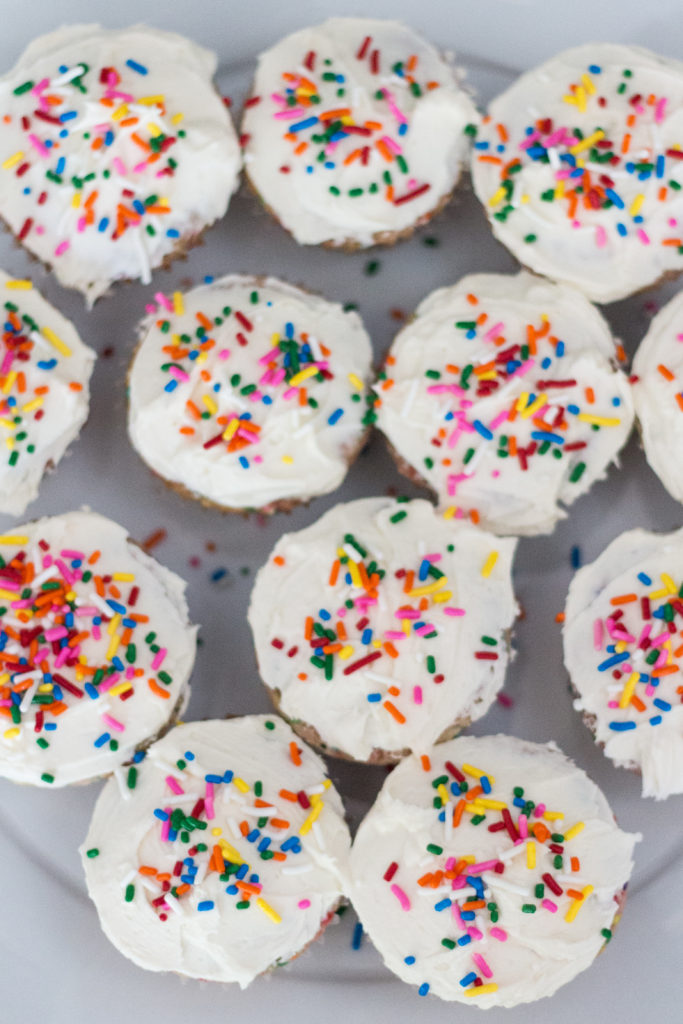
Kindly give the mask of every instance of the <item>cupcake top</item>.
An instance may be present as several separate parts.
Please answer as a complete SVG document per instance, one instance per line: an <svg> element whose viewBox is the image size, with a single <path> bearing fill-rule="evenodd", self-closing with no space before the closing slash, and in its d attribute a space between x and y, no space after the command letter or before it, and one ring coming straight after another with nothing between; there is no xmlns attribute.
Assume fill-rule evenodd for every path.
<svg viewBox="0 0 683 1024"><path fill-rule="evenodd" d="M81 341L74 326L40 295L29 280L13 279L0 270L0 301L2 305L3 324L0 342L0 438L4 443L0 460L0 512L19 516L37 495L41 479L48 464L56 464L87 418L89 402L89 382L96 354Z"/></svg>
<svg viewBox="0 0 683 1024"><path fill-rule="evenodd" d="M683 108L683 64L632 46L592 43L563 52L522 77L491 103L474 149L472 168L474 189L487 210L494 233L525 266L554 278L575 284L593 301L613 302L656 282L666 273L683 271L683 173L681 112Z"/></svg>
<svg viewBox="0 0 683 1024"><path fill-rule="evenodd" d="M421 303L413 320L396 336L376 390L379 398L378 423L400 458L436 492L440 505L454 514L475 513L482 525L497 532L530 535L549 532L566 513L562 510L602 477L628 437L634 418L628 380L616 367L616 347L607 324L594 307L572 288L552 284L523 271L515 276L492 274L469 275L453 286L435 291Z"/></svg>
<svg viewBox="0 0 683 1024"><path fill-rule="evenodd" d="M639 769L642 774L643 795L660 799L683 791L683 700L679 674L683 652L683 603L680 596L683 585L683 530L660 535L637 529L620 534L594 562L579 570L572 581L567 599L564 628L564 660L578 695L575 707L583 712L605 754L620 766Z"/></svg>
<svg viewBox="0 0 683 1024"><path fill-rule="evenodd" d="M205 227L224 214L237 181L241 159L231 120L211 81L217 63L214 54L175 34L141 26L120 30L104 29L94 24L65 27L34 40L0 84L0 215L26 247L53 270L63 285L79 289L91 304L114 280L139 278L148 284L151 270L193 241Z"/></svg>
<svg viewBox="0 0 683 1024"><path fill-rule="evenodd" d="M151 747L142 765L130 769L127 789L121 791L112 779L102 790L81 852L89 891L106 935L121 952L143 968L247 986L256 976L298 954L320 931L340 901L351 842L340 798L327 776L322 760L298 742L286 723L262 715L239 719L190 723L178 726Z"/></svg>
<svg viewBox="0 0 683 1024"><path fill-rule="evenodd" d="M406 751L425 748L456 724L461 727L485 713L502 684L509 657L509 630L517 612L510 576L515 540L496 538L469 525L445 521L427 501L368 498L336 506L308 528L280 537L267 563L257 575L248 613L262 679L274 693L279 709L298 728L313 727L323 747L361 761L393 761Z"/></svg>
<svg viewBox="0 0 683 1024"><path fill-rule="evenodd" d="M124 528L101 516L83 510L23 524L0 538L0 717L0 775L17 782L52 787L88 781L113 771L165 727L186 700L195 651L195 628L188 623L183 581L151 558L129 540Z"/></svg>
<svg viewBox="0 0 683 1024"><path fill-rule="evenodd" d="M304 500L339 487L373 414L365 391L371 357L370 341L357 314L276 279L230 275L169 299L157 294L160 309L143 323L140 346L131 367L128 427L133 445L145 461L162 477L217 505L230 508L260 508L272 511L276 502Z"/></svg>
<svg viewBox="0 0 683 1024"><path fill-rule="evenodd" d="M425 995L430 991L444 999L473 1004L483 1008L514 1005L550 995L590 965L611 934L631 871L633 846L640 837L619 831L603 793L553 744L542 745L500 735L480 738L462 737L405 760L388 777L376 801L360 827L352 850L350 895L362 923L389 968Z"/></svg>
<svg viewBox="0 0 683 1024"><path fill-rule="evenodd" d="M683 293L679 293L666 304L654 318L646 335L640 344L633 361L633 399L647 461L671 495L678 501L683 502L683 472L681 465L683 448Z"/></svg>
<svg viewBox="0 0 683 1024"><path fill-rule="evenodd" d="M363 246L386 240L424 220L447 198L457 181L470 144L465 128L478 117L472 102L459 85L455 73L432 46L398 22L356 18L333 18L318 26L292 33L260 56L251 98L247 100L243 122L245 171L254 188L277 219L300 243Z"/></svg>

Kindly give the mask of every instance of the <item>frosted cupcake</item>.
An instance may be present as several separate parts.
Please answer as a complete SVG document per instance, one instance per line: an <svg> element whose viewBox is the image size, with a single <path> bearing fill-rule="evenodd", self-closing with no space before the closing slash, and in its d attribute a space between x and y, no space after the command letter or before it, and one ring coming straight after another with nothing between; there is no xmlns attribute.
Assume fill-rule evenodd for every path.
<svg viewBox="0 0 683 1024"><path fill-rule="evenodd" d="M621 299L683 269L683 178L681 112L683 108L683 64L637 47L592 42L561 53L521 77L491 103L474 148L472 170L474 188L485 208L495 235L526 267L555 279L576 285L588 298L603 303Z"/></svg>
<svg viewBox="0 0 683 1024"><path fill-rule="evenodd" d="M619 830L602 791L553 744L542 745L500 735L481 738L463 737L404 760L388 777L376 801L359 828L352 851L350 895L361 922L390 970L419 989L417 993L486 1008L515 1006L549 996L590 966L610 937L621 913L635 843L640 837Z"/></svg>
<svg viewBox="0 0 683 1024"><path fill-rule="evenodd" d="M412 479L430 486L449 515L467 514L495 533L529 535L551 532L568 507L606 473L630 434L634 414L629 382L617 365L617 347L607 324L594 307L573 288L555 285L524 272L514 276L491 274L469 275L453 286L439 289L423 300L410 323L397 335L375 389L378 397L378 425L389 440L400 469Z"/></svg>
<svg viewBox="0 0 683 1024"><path fill-rule="evenodd" d="M81 852L90 894L106 935L121 952L142 967L156 971L172 971L195 978L248 985L258 975L297 956L327 926L342 897L342 882L347 876L350 839L341 801L327 776L322 760L299 744L287 724L261 715L239 719L182 724L151 747L143 763L129 772L127 789L122 793L112 779L101 793Z"/></svg>
<svg viewBox="0 0 683 1024"><path fill-rule="evenodd" d="M240 165L239 146L227 111L211 80L217 66L215 55L178 35L142 26L117 30L77 24L37 38L0 82L0 215L20 242L36 257L52 268L61 284L81 290L90 305L116 280L138 278L149 284L151 271L194 245L205 228L224 215L237 184Z"/></svg>
<svg viewBox="0 0 683 1024"><path fill-rule="evenodd" d="M359 248L378 243L391 243L430 219L449 199L469 154L469 134L478 116L469 97L463 90L454 71L432 46L398 22L356 18L335 18L289 35L260 56L251 97L247 101L242 125L245 169L250 184L274 217L300 243Z"/></svg>
<svg viewBox="0 0 683 1024"><path fill-rule="evenodd" d="M151 558L129 540L125 528L95 513L79 511L27 523L0 537L0 649L2 653L0 699L0 776L22 783L56 787L93 780L117 769L177 719L189 696L188 682L195 656L195 628L189 624L183 581Z"/></svg>
<svg viewBox="0 0 683 1024"><path fill-rule="evenodd" d="M639 529L625 532L612 541L594 562L581 568L572 580L567 600L563 635L565 663L577 695L576 705L604 752L617 766L635 769L642 774L643 795L660 799L683 792L683 688L680 682L680 660L683 655L683 634L681 590L683 583L683 529L669 534L655 534Z"/></svg>
<svg viewBox="0 0 683 1024"><path fill-rule="evenodd" d="M515 540L497 538L468 524L446 522L428 502L370 498L336 506L307 528L281 537L255 581L248 614L260 673L279 711L307 741L334 755L375 763L393 763L409 752L452 735L487 711L503 683L509 656L510 629L517 612L510 576Z"/></svg>
<svg viewBox="0 0 683 1024"><path fill-rule="evenodd" d="M157 295L160 306L141 326L141 341L130 370L128 430L134 447L151 469L177 490L225 510L285 510L338 487L364 441L374 415L366 389L371 357L370 341L357 314L276 279L230 275L182 294L175 292L172 299Z"/></svg>
<svg viewBox="0 0 683 1024"><path fill-rule="evenodd" d="M89 383L96 354L82 342L74 326L40 295L29 280L13 279L0 270L0 301L3 307L3 324L0 342L0 439L4 442L0 459L0 513L20 515L36 496L45 470L57 464L70 444L78 435L88 415L89 401Z"/></svg>

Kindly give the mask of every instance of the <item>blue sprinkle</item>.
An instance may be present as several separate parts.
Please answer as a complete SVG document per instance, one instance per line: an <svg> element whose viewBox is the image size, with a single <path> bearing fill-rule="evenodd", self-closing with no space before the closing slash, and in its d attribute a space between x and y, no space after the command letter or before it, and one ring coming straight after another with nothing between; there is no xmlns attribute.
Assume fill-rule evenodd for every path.
<svg viewBox="0 0 683 1024"><path fill-rule="evenodd" d="M318 123L319 119L316 115L290 125L288 129L291 132L298 132L306 129Z"/></svg>
<svg viewBox="0 0 683 1024"><path fill-rule="evenodd" d="M166 232L166 236L170 238L179 238L180 234L179 230L174 228L169 228Z"/></svg>
<svg viewBox="0 0 683 1024"><path fill-rule="evenodd" d="M94 700L98 698L99 694L95 686L94 686L89 682L85 684L84 689L90 698Z"/></svg>
<svg viewBox="0 0 683 1024"><path fill-rule="evenodd" d="M361 946L363 935L363 927L361 923L357 922L354 927L351 945L352 949L359 950Z"/></svg>
<svg viewBox="0 0 683 1024"><path fill-rule="evenodd" d="M461 979L459 983L464 989L469 986L475 982L477 978L476 972L470 972Z"/></svg>
<svg viewBox="0 0 683 1024"><path fill-rule="evenodd" d="M627 234L627 229L624 224L619 222L617 225L617 231L621 237L625 237Z"/></svg>
<svg viewBox="0 0 683 1024"><path fill-rule="evenodd" d="M425 581L427 577L431 563L427 559L423 559L420 565L418 577L421 582Z"/></svg>
<svg viewBox="0 0 683 1024"><path fill-rule="evenodd" d="M145 212L145 206L139 199L134 199L131 204L133 208L138 214L143 215Z"/></svg>
<svg viewBox="0 0 683 1024"><path fill-rule="evenodd" d="M105 732L98 737L94 742L94 746L98 748L102 747L109 741L111 737L109 732Z"/></svg>
<svg viewBox="0 0 683 1024"><path fill-rule="evenodd" d="M409 966L414 964L416 960L415 956L411 955L404 957L404 963Z"/></svg>
<svg viewBox="0 0 683 1024"><path fill-rule="evenodd" d="M478 150L488 150L490 145L488 141L479 141L474 144L474 148Z"/></svg>
<svg viewBox="0 0 683 1024"><path fill-rule="evenodd" d="M434 910L441 912L446 909L452 905L452 901L448 898L444 898L434 905Z"/></svg>
<svg viewBox="0 0 683 1024"><path fill-rule="evenodd" d="M471 938L469 934L460 937L457 941L458 946L465 946L471 942Z"/></svg>
<svg viewBox="0 0 683 1024"><path fill-rule="evenodd" d="M248 459L244 456L240 456L239 461L243 468L249 468L249 463Z"/></svg>
<svg viewBox="0 0 683 1024"><path fill-rule="evenodd" d="M471 921L475 919L475 915L474 911L465 911L461 911L461 916L464 921Z"/></svg>
<svg viewBox="0 0 683 1024"><path fill-rule="evenodd" d="M428 993L430 988L429 983L423 982L418 989L418 995L422 996L426 996Z"/></svg>
<svg viewBox="0 0 683 1024"><path fill-rule="evenodd" d="M59 120L64 123L73 119L77 117L77 111L68 111L63 113L59 116Z"/></svg>
<svg viewBox="0 0 683 1024"><path fill-rule="evenodd" d="M659 154L656 161L656 169L655 171L657 178L661 178L664 176L665 168L665 159L664 154Z"/></svg>
<svg viewBox="0 0 683 1024"><path fill-rule="evenodd" d="M552 361L549 357L545 357L542 361L541 366L543 370L547 369L551 366L552 362Z"/></svg>
<svg viewBox="0 0 683 1024"><path fill-rule="evenodd" d="M580 412L580 408L576 405L575 404L567 405L567 409L571 414L576 415Z"/></svg>
<svg viewBox="0 0 683 1024"><path fill-rule="evenodd" d="M214 275L208 275L208 274L204 276L204 283L209 284L213 283L214 279Z"/></svg>
<svg viewBox="0 0 683 1024"><path fill-rule="evenodd" d="M137 624L135 620L127 618L123 619L121 624L126 628L131 628L131 629L135 628Z"/></svg>
<svg viewBox="0 0 683 1024"><path fill-rule="evenodd" d="M563 357L565 353L565 345L564 341L558 341L555 352L557 358Z"/></svg>
<svg viewBox="0 0 683 1024"><path fill-rule="evenodd" d="M629 652L623 652L620 654L615 654L598 665L598 671L602 672L629 659L631 656Z"/></svg>
<svg viewBox="0 0 683 1024"><path fill-rule="evenodd" d="M200 901L197 905L197 911L208 911L213 910L215 905L213 900L206 900Z"/></svg>
<svg viewBox="0 0 683 1024"><path fill-rule="evenodd" d="M145 759L146 755L146 751L142 750L137 750L134 755L132 759L135 764L139 764Z"/></svg>
<svg viewBox="0 0 683 1024"><path fill-rule="evenodd" d="M147 75L148 71L147 67L131 59L126 61L126 65L134 71L142 75Z"/></svg>
<svg viewBox="0 0 683 1024"><path fill-rule="evenodd" d="M98 232L104 232L107 228L109 224L109 217L102 217L98 224Z"/></svg>
<svg viewBox="0 0 683 1024"><path fill-rule="evenodd" d="M657 715L650 718L649 721L652 726L655 726L661 724L662 720L662 716L661 715Z"/></svg>
<svg viewBox="0 0 683 1024"><path fill-rule="evenodd" d="M216 569L211 573L210 578L212 582L218 582L227 575L228 571L225 567L221 567Z"/></svg>
<svg viewBox="0 0 683 1024"><path fill-rule="evenodd" d="M640 572L637 577L639 581L643 583L645 586L649 586L652 584L652 580L645 572Z"/></svg>
<svg viewBox="0 0 683 1024"><path fill-rule="evenodd" d="M564 437L561 435L546 431L531 431L531 438L535 440L546 441L560 445L563 445L565 441Z"/></svg>
<svg viewBox="0 0 683 1024"><path fill-rule="evenodd" d="M483 791L487 794L491 793L491 784L489 779L485 774L479 778L479 783L482 787Z"/></svg>
<svg viewBox="0 0 683 1024"><path fill-rule="evenodd" d="M331 614L325 609L319 609L319 615L322 620L327 621L331 620Z"/></svg>
<svg viewBox="0 0 683 1024"><path fill-rule="evenodd" d="M45 723L43 727L45 731L53 731L57 730L57 723Z"/></svg>
<svg viewBox="0 0 683 1024"><path fill-rule="evenodd" d="M223 782L228 783L232 782L234 775L233 771L227 770L223 776Z"/></svg>
<svg viewBox="0 0 683 1024"><path fill-rule="evenodd" d="M38 367L43 370L52 370L57 364L57 359L51 359L49 360L41 360L36 363Z"/></svg>
<svg viewBox="0 0 683 1024"><path fill-rule="evenodd" d="M361 637L361 643L365 645L369 645L372 639L373 632L371 628L367 628L363 630Z"/></svg>
<svg viewBox="0 0 683 1024"><path fill-rule="evenodd" d="M257 849L261 852L267 850L271 843L271 838L265 836L258 845Z"/></svg>
<svg viewBox="0 0 683 1024"><path fill-rule="evenodd" d="M183 883L191 885L194 884L194 875L190 874L181 874L180 878Z"/></svg>
<svg viewBox="0 0 683 1024"><path fill-rule="evenodd" d="M117 602L112 599L106 599L106 602L113 611L119 614L125 614L127 610L126 606L121 604Z"/></svg>
<svg viewBox="0 0 683 1024"><path fill-rule="evenodd" d="M474 420L472 425L479 434L486 439L489 440L493 439L493 433L479 420Z"/></svg>
<svg viewBox="0 0 683 1024"><path fill-rule="evenodd" d="M398 134L401 136L405 135L408 130L408 122L404 122L399 125L398 130Z"/></svg>
<svg viewBox="0 0 683 1024"><path fill-rule="evenodd" d="M618 397L614 397L612 400L612 405L615 407L619 407L621 404L621 399Z"/></svg>
<svg viewBox="0 0 683 1024"><path fill-rule="evenodd" d="M593 74L600 74L602 70L601 66L593 64L591 66L590 64L588 70Z"/></svg>
<svg viewBox="0 0 683 1024"><path fill-rule="evenodd" d="M238 880L243 880L249 869L247 864L245 863L240 866L238 870L235 874Z"/></svg>
<svg viewBox="0 0 683 1024"><path fill-rule="evenodd" d="M159 820L163 822L167 821L170 817L168 813L158 807L153 813L155 817Z"/></svg>
<svg viewBox="0 0 683 1024"><path fill-rule="evenodd" d="M236 886L231 884L227 887L226 888L226 893L230 895L236 895L239 891L237 887Z"/></svg>
<svg viewBox="0 0 683 1024"><path fill-rule="evenodd" d="M573 569L577 569L581 567L581 555L580 548L576 545L574 545L571 550L570 561L571 559L571 566Z"/></svg>
<svg viewBox="0 0 683 1024"><path fill-rule="evenodd" d="M260 834L260 829L253 829L247 834L246 838L250 843L254 843Z"/></svg>
<svg viewBox="0 0 683 1024"><path fill-rule="evenodd" d="M609 728L613 731L619 732L632 730L636 728L636 723L631 721L625 722L613 722L609 723Z"/></svg>
<svg viewBox="0 0 683 1024"><path fill-rule="evenodd" d="M383 696L379 693L372 693L367 695L368 702L375 703L380 702Z"/></svg>
<svg viewBox="0 0 683 1024"><path fill-rule="evenodd" d="M672 706L671 704L664 700L660 698L653 699L653 705L662 711L670 711Z"/></svg>
<svg viewBox="0 0 683 1024"><path fill-rule="evenodd" d="M519 797L515 797L513 801L513 804L518 807L523 808L527 805L524 799Z"/></svg>
<svg viewBox="0 0 683 1024"><path fill-rule="evenodd" d="M325 161L323 166L327 169L334 169L336 165L334 162L330 161Z"/></svg>
<svg viewBox="0 0 683 1024"><path fill-rule="evenodd" d="M328 418L328 425L335 425L344 414L344 408L337 408Z"/></svg>
<svg viewBox="0 0 683 1024"><path fill-rule="evenodd" d="M441 822L445 822L445 811L443 810L439 813L438 820Z"/></svg>
<svg viewBox="0 0 683 1024"><path fill-rule="evenodd" d="M61 156L58 160L56 165L55 172L57 175L61 175L63 173L66 163L65 157Z"/></svg>
<svg viewBox="0 0 683 1024"><path fill-rule="evenodd" d="M216 784L220 784L223 780L222 776L214 774L206 774L205 777L205 781L209 783Z"/></svg>
<svg viewBox="0 0 683 1024"><path fill-rule="evenodd" d="M624 202L618 194L617 192L610 188L605 189L605 195L609 198L618 209L623 209L625 206Z"/></svg>
<svg viewBox="0 0 683 1024"><path fill-rule="evenodd" d="M109 130L104 134L104 143L106 146L110 146L114 140L114 135L113 131ZM135 203L132 204L135 205Z"/></svg>

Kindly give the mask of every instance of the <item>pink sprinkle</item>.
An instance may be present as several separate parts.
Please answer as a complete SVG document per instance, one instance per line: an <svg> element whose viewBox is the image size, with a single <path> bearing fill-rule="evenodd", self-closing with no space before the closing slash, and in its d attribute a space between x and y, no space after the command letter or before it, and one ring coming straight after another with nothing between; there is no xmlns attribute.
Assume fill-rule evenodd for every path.
<svg viewBox="0 0 683 1024"><path fill-rule="evenodd" d="M473 926L468 926L466 930L468 935L473 939L478 941L483 939L483 934L477 927Z"/></svg>
<svg viewBox="0 0 683 1024"><path fill-rule="evenodd" d="M167 311L174 312L174 307L172 301L165 295L160 291L155 294L154 298L159 305L164 307Z"/></svg>
<svg viewBox="0 0 683 1024"><path fill-rule="evenodd" d="M183 370L181 368L171 364L168 369L169 375L173 376L176 379L182 381L190 381L190 376Z"/></svg>
<svg viewBox="0 0 683 1024"><path fill-rule="evenodd" d="M283 398L287 400L292 398L298 393L298 389L295 387L289 387L283 394Z"/></svg>
<svg viewBox="0 0 683 1024"><path fill-rule="evenodd" d="M259 365L264 365L269 363L275 360L279 357L280 353L279 348L273 348L258 360Z"/></svg>
<svg viewBox="0 0 683 1024"><path fill-rule="evenodd" d="M499 321L490 328L484 335L484 341L493 340L504 330L504 323L501 321Z"/></svg>
<svg viewBox="0 0 683 1024"><path fill-rule="evenodd" d="M456 860L454 856L449 856L445 864L445 871L447 872L453 869L454 865L455 867Z"/></svg>
<svg viewBox="0 0 683 1024"><path fill-rule="evenodd" d="M87 225L87 221L85 217L80 217L77 222L77 229L79 233L82 233L85 229Z"/></svg>
<svg viewBox="0 0 683 1024"><path fill-rule="evenodd" d="M527 373L535 364L535 360L531 358L525 361L515 370L509 375L509 379L514 377L521 376Z"/></svg>
<svg viewBox="0 0 683 1024"><path fill-rule="evenodd" d="M0 366L0 374L5 375L9 370L12 363L14 357L12 350L7 350L2 363Z"/></svg>
<svg viewBox="0 0 683 1024"><path fill-rule="evenodd" d="M168 786L175 794L180 795L184 793L183 789L179 783L173 776L169 775L165 780Z"/></svg>
<svg viewBox="0 0 683 1024"><path fill-rule="evenodd" d="M101 638L101 631L99 626L93 623L92 628L92 635L95 640L99 641Z"/></svg>
<svg viewBox="0 0 683 1024"><path fill-rule="evenodd" d="M217 354L219 359L223 361L227 359L230 355L230 349L221 349Z"/></svg>
<svg viewBox="0 0 683 1024"><path fill-rule="evenodd" d="M41 156L49 156L50 151L41 141L35 134L32 133L28 135L29 140Z"/></svg>
<svg viewBox="0 0 683 1024"><path fill-rule="evenodd" d="M612 700L608 701L608 707L612 709L615 709L619 707L619 702L615 700Z"/></svg>
<svg viewBox="0 0 683 1024"><path fill-rule="evenodd" d="M411 909L411 903L406 893L397 884L391 884L390 889L399 901L403 910L407 911Z"/></svg>
<svg viewBox="0 0 683 1024"><path fill-rule="evenodd" d="M539 818L543 815L546 809L546 805L542 803L537 804L534 810L534 817Z"/></svg>
<svg viewBox="0 0 683 1024"><path fill-rule="evenodd" d="M64 240L55 248L54 253L55 256L59 256L63 254L70 247L70 243L68 240Z"/></svg>
<svg viewBox="0 0 683 1024"><path fill-rule="evenodd" d="M167 655L167 649L161 648L156 654L151 664L152 671L157 671L162 665L164 660Z"/></svg>
<svg viewBox="0 0 683 1024"><path fill-rule="evenodd" d="M604 247L607 243L608 239L607 237L607 233L603 225L596 225L595 240L597 247Z"/></svg>
<svg viewBox="0 0 683 1024"><path fill-rule="evenodd" d="M421 612L406 608L404 609L400 609L394 613L396 618L412 620L420 618Z"/></svg>
<svg viewBox="0 0 683 1024"><path fill-rule="evenodd" d="M406 638L406 634L404 632L395 630L388 630L384 632L385 639L396 640L401 640Z"/></svg>
<svg viewBox="0 0 683 1024"><path fill-rule="evenodd" d="M390 150L395 154L401 154L402 150L400 146L392 139L388 136L384 135L381 139Z"/></svg>
<svg viewBox="0 0 683 1024"><path fill-rule="evenodd" d="M493 870L498 862L497 859L492 859L487 861L474 864L468 869L468 873L471 875Z"/></svg>
<svg viewBox="0 0 683 1024"><path fill-rule="evenodd" d="M121 732L125 731L125 726L118 720L114 718L107 713L103 713L102 718L104 722L116 731Z"/></svg>
<svg viewBox="0 0 683 1024"><path fill-rule="evenodd" d="M71 654L71 650L68 646L64 646L59 652L55 660L55 668L61 668Z"/></svg>
<svg viewBox="0 0 683 1024"><path fill-rule="evenodd" d="M542 900L541 905L552 913L557 913L558 907L554 902L547 898Z"/></svg>
<svg viewBox="0 0 683 1024"><path fill-rule="evenodd" d="M309 899L303 899L298 902L298 907L302 909L307 909L311 904Z"/></svg>
<svg viewBox="0 0 683 1024"><path fill-rule="evenodd" d="M161 837L162 841L166 841L169 837L170 827L170 820L172 812L172 808L168 807L163 809L167 815L167 819L161 823Z"/></svg>
<svg viewBox="0 0 683 1024"><path fill-rule="evenodd" d="M100 693L106 692L119 681L120 677L120 673L114 673L103 680L99 686Z"/></svg>
<svg viewBox="0 0 683 1024"><path fill-rule="evenodd" d="M287 120L294 120L306 111L302 107L292 108L289 107L286 109L275 113L274 116L276 119Z"/></svg>
<svg viewBox="0 0 683 1024"><path fill-rule="evenodd" d="M112 159L112 164L115 170L122 176L126 176L127 172L124 164L120 157L117 156Z"/></svg>
<svg viewBox="0 0 683 1024"><path fill-rule="evenodd" d="M494 432L500 425L508 419L508 411L509 410L505 409L498 414L495 418L489 422L489 429Z"/></svg>
<svg viewBox="0 0 683 1024"><path fill-rule="evenodd" d="M413 699L415 704L420 705L422 704L422 688L419 686L415 686L413 689Z"/></svg>
<svg viewBox="0 0 683 1024"><path fill-rule="evenodd" d="M655 693L656 689L655 687L648 683L645 688L645 692L648 697L652 696Z"/></svg>
<svg viewBox="0 0 683 1024"><path fill-rule="evenodd" d="M135 676L135 670L134 666L128 666L126 669L125 676L126 680L132 680Z"/></svg>
<svg viewBox="0 0 683 1024"><path fill-rule="evenodd" d="M533 143L541 137L541 132L536 128L532 133L524 138L519 144L519 148L525 150L530 147Z"/></svg>
<svg viewBox="0 0 683 1024"><path fill-rule="evenodd" d="M528 835L527 820L527 816L521 812L518 817L517 824L521 839L526 839Z"/></svg>
<svg viewBox="0 0 683 1024"><path fill-rule="evenodd" d="M462 918L459 906L456 902L453 902L451 906L452 906L452 913L454 918L455 918L459 928L464 931L465 929L465 924Z"/></svg>
<svg viewBox="0 0 683 1024"><path fill-rule="evenodd" d="M602 620L598 618L594 621L593 630L594 649L598 651L602 650L603 644L603 625Z"/></svg>
<svg viewBox="0 0 683 1024"><path fill-rule="evenodd" d="M420 636L423 636L433 631L435 627L429 623L425 623L424 625L419 627L415 629L415 633Z"/></svg>
<svg viewBox="0 0 683 1024"><path fill-rule="evenodd" d="M466 613L465 609L451 606L446 606L441 610L447 615L455 617L459 617L465 615Z"/></svg>
<svg viewBox="0 0 683 1024"><path fill-rule="evenodd" d="M214 804L213 799L205 798L204 810L207 820L213 820L215 816Z"/></svg>
<svg viewBox="0 0 683 1024"><path fill-rule="evenodd" d="M145 305L145 311L150 314L154 314L157 312L157 308L154 304L150 303L149 303Z"/></svg>
<svg viewBox="0 0 683 1024"><path fill-rule="evenodd" d="M2 585L3 589L18 592L21 590L21 585L14 581L2 579ZM57 639L61 636L67 635L66 627L56 627L57 630L63 630L59 635L54 638Z"/></svg>
<svg viewBox="0 0 683 1024"><path fill-rule="evenodd" d="M75 550L67 549L63 549L60 553L61 557L70 559L79 560L83 560L85 557L85 553Z"/></svg>
<svg viewBox="0 0 683 1024"><path fill-rule="evenodd" d="M493 972L482 955L478 953L474 953L471 958L479 968L481 972L485 977L489 978L493 977Z"/></svg>
<svg viewBox="0 0 683 1024"><path fill-rule="evenodd" d="M74 584L75 578L73 574L66 565L61 559L55 559L55 563L59 569L67 583L70 585Z"/></svg>
<svg viewBox="0 0 683 1024"><path fill-rule="evenodd" d="M637 232L638 237L644 245L649 245L651 240L643 228L639 228Z"/></svg>
<svg viewBox="0 0 683 1024"><path fill-rule="evenodd" d="M464 393L463 389L458 385L454 383L443 383L441 384L431 385L426 388L428 394L436 394L451 393L460 395Z"/></svg>
<svg viewBox="0 0 683 1024"><path fill-rule="evenodd" d="M502 929L497 927L492 927L489 932L490 936L502 942L506 941L508 936L506 932Z"/></svg>
<svg viewBox="0 0 683 1024"><path fill-rule="evenodd" d="M263 462L263 456L259 455L255 455L251 458L253 462L259 464Z"/></svg>

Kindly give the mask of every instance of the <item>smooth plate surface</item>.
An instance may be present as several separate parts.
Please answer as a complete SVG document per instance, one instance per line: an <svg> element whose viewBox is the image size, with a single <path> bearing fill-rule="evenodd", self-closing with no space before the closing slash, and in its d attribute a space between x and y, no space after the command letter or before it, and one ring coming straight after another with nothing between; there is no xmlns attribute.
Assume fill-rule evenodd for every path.
<svg viewBox="0 0 683 1024"><path fill-rule="evenodd" d="M270 519L226 517L180 498L154 479L130 448L125 431L125 376L144 304L158 288L165 292L229 272L273 273L339 300L356 302L380 357L400 325L398 315L411 312L426 293L471 272L515 270L514 261L492 238L482 210L467 188L439 219L393 250L348 254L298 247L243 193L234 200L226 219L206 234L204 245L167 272L156 272L152 286L122 285L87 314L80 296L64 291L5 236L0 237L0 265L18 277L31 276L47 297L75 321L84 338L100 355L94 374L91 417L80 438L23 518L55 513L85 504L120 521L141 541L161 527L168 532L154 556L188 580L191 616L202 628L188 719L270 710L258 678L245 613L254 574L282 532L306 526L336 502L388 491L416 494L397 473L377 433L338 492L290 515ZM358 952L351 947L355 919L351 910L299 960L258 981L247 991L147 973L127 961L105 940L85 891L77 850L85 834L99 785L52 792L0 782L1 829L0 961L4 978L0 1014L3 1024L40 1021L49 1024L135 1024L154 1018L167 1024L198 1020L211 1024L230 1020L290 1024L314 1016L330 1024L384 1020L437 1024L481 1012L420 997L386 970L366 939ZM521 541L516 562L516 590L525 613L516 631L518 652L505 688L513 707L495 706L473 732L504 731L541 742L553 738L604 789L623 828L643 832L625 916L608 951L585 973L547 1002L487 1014L492 1024L552 1020L554 1024L594 1021L604 1012L628 1024L655 1012L663 1020L677 1020L681 1008L673 978L683 936L683 796L659 804L641 799L639 777L610 766L571 707L555 614L562 609L571 573L570 552L578 544L583 561L592 560L613 537L634 525L668 531L683 523L683 509L666 495L633 439L620 467L576 504L552 537ZM537 60L592 34L587 22L565 39L566 5L482 1L476 5L452 4L453 13L471 10L464 37L479 56L461 60L482 104L507 85L515 71L481 58L504 53L499 34L516 15L519 65L531 51ZM238 109L251 77L254 47L235 64L236 40L211 40L209 4L196 34L190 5L175 4L170 23L147 2L143 17L209 40L231 61L219 84ZM654 311L677 289L675 285L606 308L608 318L631 356ZM671 48L668 2L642 9L629 3L626 24L617 18L613 37ZM384 771L331 762L331 773L346 798L354 826L384 779ZM280 5L265 4L282 31L333 12L357 13L351 4L307 3L287 20ZM455 23L445 32L440 2L412 20L443 45L461 45ZM124 24L125 18L70 1L61 13ZM255 47L277 37L268 20L260 21ZM609 20L602 9L599 36L609 38ZM129 21L141 16L137 6L123 2ZM396 10L378 2L372 13L388 16ZM494 15L495 34L487 47L487 19ZM371 259L380 262L375 275L365 273ZM0 516L2 532L17 521ZM22 26L20 40L39 29Z"/></svg>

